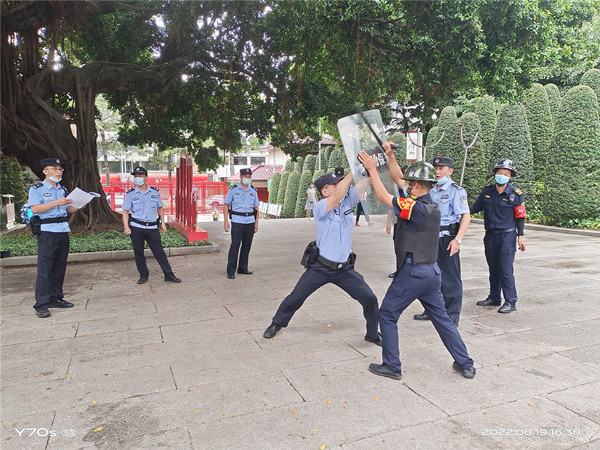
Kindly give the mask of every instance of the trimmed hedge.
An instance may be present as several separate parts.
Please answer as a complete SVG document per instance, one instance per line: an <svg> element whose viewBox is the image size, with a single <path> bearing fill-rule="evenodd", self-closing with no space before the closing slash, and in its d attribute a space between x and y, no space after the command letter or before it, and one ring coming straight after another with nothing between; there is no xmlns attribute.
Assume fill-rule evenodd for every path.
<svg viewBox="0 0 600 450"><path fill-rule="evenodd" d="M331 153L329 161L328 168L327 172L334 172L335 167L344 167L344 160L346 160L345 155L341 149L335 148ZM347 160L346 163L347 166Z"/></svg>
<svg viewBox="0 0 600 450"><path fill-rule="evenodd" d="M580 85L586 85L592 88L596 95L597 105L600 110L600 69L594 69L596 68L586 71L580 80Z"/></svg>
<svg viewBox="0 0 600 450"><path fill-rule="evenodd" d="M306 211L305 207L307 198L306 192L312 179L312 172L308 170L304 170L301 175L298 188L295 208L295 212L294 217L299 218L306 216Z"/></svg>
<svg viewBox="0 0 600 450"><path fill-rule="evenodd" d="M277 195L277 199L276 203L279 204L283 204L287 187L288 179L291 172L287 171L284 171L282 175Z"/></svg>
<svg viewBox="0 0 600 450"><path fill-rule="evenodd" d="M294 171L296 171L299 173L301 173L303 169L304 163L304 158L300 157L298 157L294 163Z"/></svg>
<svg viewBox="0 0 600 450"><path fill-rule="evenodd" d="M596 96L591 87L580 85L570 89L563 98L557 119L549 155L546 189L542 198L542 212L555 223L562 226L570 226L580 220L600 220L600 203L599 199L600 185L600 123Z"/></svg>
<svg viewBox="0 0 600 450"><path fill-rule="evenodd" d="M330 166L329 163L331 154L333 150L333 146L327 146L322 152L321 170L324 170ZM315 169L318 169L318 161L315 167Z"/></svg>
<svg viewBox="0 0 600 450"><path fill-rule="evenodd" d="M488 95L483 97L479 98L475 108L475 112L478 116L480 124L480 131L478 139L478 145L481 146L481 152L482 156L486 161L485 168L486 176L491 170L496 161L492 161L492 146L496 129L497 123L496 103L494 97Z"/></svg>
<svg viewBox="0 0 600 450"><path fill-rule="evenodd" d="M550 83L545 85L544 87L548 95L548 97L552 119L553 128L554 128L560 107L561 100L561 96L560 92L558 88L555 84Z"/></svg>
<svg viewBox="0 0 600 450"><path fill-rule="evenodd" d="M527 93L525 99L524 105L526 113L531 139L535 181L539 183L543 183L548 172L547 167L550 146L552 134L552 116L547 91L541 84L534 83Z"/></svg>
<svg viewBox="0 0 600 450"><path fill-rule="evenodd" d="M311 172L315 171L315 166L317 162L318 155L308 154L305 159L303 170L307 170Z"/></svg>
<svg viewBox="0 0 600 450"><path fill-rule="evenodd" d="M473 146L468 149L464 178L462 185L467 192L468 196L474 199L485 186L488 172L487 166L488 162L486 156L480 143L479 133ZM463 139L466 145L470 145L474 138L476 133L480 132L481 127L478 115L471 112L467 112L461 116L460 123L463 124ZM454 162L454 172L452 176L453 181L459 183L461 177L464 154Z"/></svg>
<svg viewBox="0 0 600 450"><path fill-rule="evenodd" d="M455 162L460 160L462 165L462 159L463 151L459 136L460 128L454 124L457 122L457 114L455 108L452 106L447 106L442 110L438 124L439 128L446 131L442 140L438 145L427 151L426 161L429 162L438 154L444 156L453 158Z"/></svg>
<svg viewBox="0 0 600 450"><path fill-rule="evenodd" d="M294 166L294 162L292 158L291 158L287 160L284 167L284 172L290 172L293 170Z"/></svg>
<svg viewBox="0 0 600 450"><path fill-rule="evenodd" d="M399 164L403 164L406 160L406 144L407 138L403 133L399 132L395 132L390 136L388 140L394 142L398 147L394 152L396 159Z"/></svg>
<svg viewBox="0 0 600 450"><path fill-rule="evenodd" d="M287 181L284 202L283 200L282 216L286 218L293 218L295 215L295 210L298 188L299 188L300 176L299 172L294 170L290 173Z"/></svg>
<svg viewBox="0 0 600 450"><path fill-rule="evenodd" d="M281 182L282 174L278 172L275 172L272 177L271 180L270 190L269 195L269 203L277 203L277 198L279 187Z"/></svg>
<svg viewBox="0 0 600 450"><path fill-rule="evenodd" d="M512 104L510 105L505 105L501 108L498 116L497 127L492 146L492 158L496 164L500 159L511 159L515 165L517 175L510 183L519 188L524 192L526 205L533 206L534 192L533 162L531 140L524 106L520 104Z"/></svg>

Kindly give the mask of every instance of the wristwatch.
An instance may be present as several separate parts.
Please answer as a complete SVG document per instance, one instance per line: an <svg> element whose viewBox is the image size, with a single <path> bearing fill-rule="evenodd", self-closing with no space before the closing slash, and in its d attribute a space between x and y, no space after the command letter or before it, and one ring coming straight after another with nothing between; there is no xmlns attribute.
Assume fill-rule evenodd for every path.
<svg viewBox="0 0 600 450"><path fill-rule="evenodd" d="M462 240L458 238L453 239L456 240L460 245L462 242Z"/></svg>

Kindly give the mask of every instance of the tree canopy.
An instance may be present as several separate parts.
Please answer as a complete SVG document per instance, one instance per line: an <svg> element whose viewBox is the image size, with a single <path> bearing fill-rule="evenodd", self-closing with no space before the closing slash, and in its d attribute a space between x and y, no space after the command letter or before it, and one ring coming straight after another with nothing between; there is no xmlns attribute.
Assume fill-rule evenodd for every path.
<svg viewBox="0 0 600 450"><path fill-rule="evenodd" d="M566 63L576 67L577 76L598 64L599 41L587 38L597 32L598 5L593 1L534 0L526 2L500 2L493 0L407 2L371 0L138 1L28 1L10 0L2 2L2 153L13 155L40 175L39 159L55 155L68 162L64 178L66 186L101 192L97 163L96 96L105 93L111 108L119 111L122 119L119 138L126 144L154 144L160 149L185 148L205 169L220 164L219 150L235 151L241 147L240 132L267 137L285 150L295 136L316 138L318 121L323 123L324 131L334 135L337 118L353 113L353 104L382 109L384 117L390 119L389 100L417 105L416 115L437 108L459 93L472 96L487 93L502 101L514 100L537 76L564 85ZM77 216L89 227L100 221L118 220L104 202L93 202ZM550 68L540 76L539 66Z"/></svg>

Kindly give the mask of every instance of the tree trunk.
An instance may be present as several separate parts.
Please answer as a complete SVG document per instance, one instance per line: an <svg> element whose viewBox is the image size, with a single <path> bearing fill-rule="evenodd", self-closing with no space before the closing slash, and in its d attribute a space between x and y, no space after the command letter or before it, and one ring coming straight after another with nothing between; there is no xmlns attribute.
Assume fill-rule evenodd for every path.
<svg viewBox="0 0 600 450"><path fill-rule="evenodd" d="M101 137L103 156L104 163L104 167L106 178L106 185L109 186L111 185L110 178L110 172L108 158L108 152L106 147L106 143L105 130L101 130Z"/></svg>

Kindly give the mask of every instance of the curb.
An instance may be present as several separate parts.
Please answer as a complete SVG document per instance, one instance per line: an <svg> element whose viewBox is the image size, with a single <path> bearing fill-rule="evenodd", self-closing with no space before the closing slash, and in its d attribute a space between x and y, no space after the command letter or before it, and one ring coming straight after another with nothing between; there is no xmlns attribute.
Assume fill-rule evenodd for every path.
<svg viewBox="0 0 600 450"><path fill-rule="evenodd" d="M108 261L130 259L134 258L133 250L117 250L115 251L109 251L85 253L69 253L67 263L75 262ZM179 256L212 253L220 252L220 246L214 243L209 245L199 246L181 247L165 248L166 256ZM9 267L37 265L37 254L30 256L25 256L4 258L0 259L0 267ZM150 249L145 249L145 256L152 256Z"/></svg>

